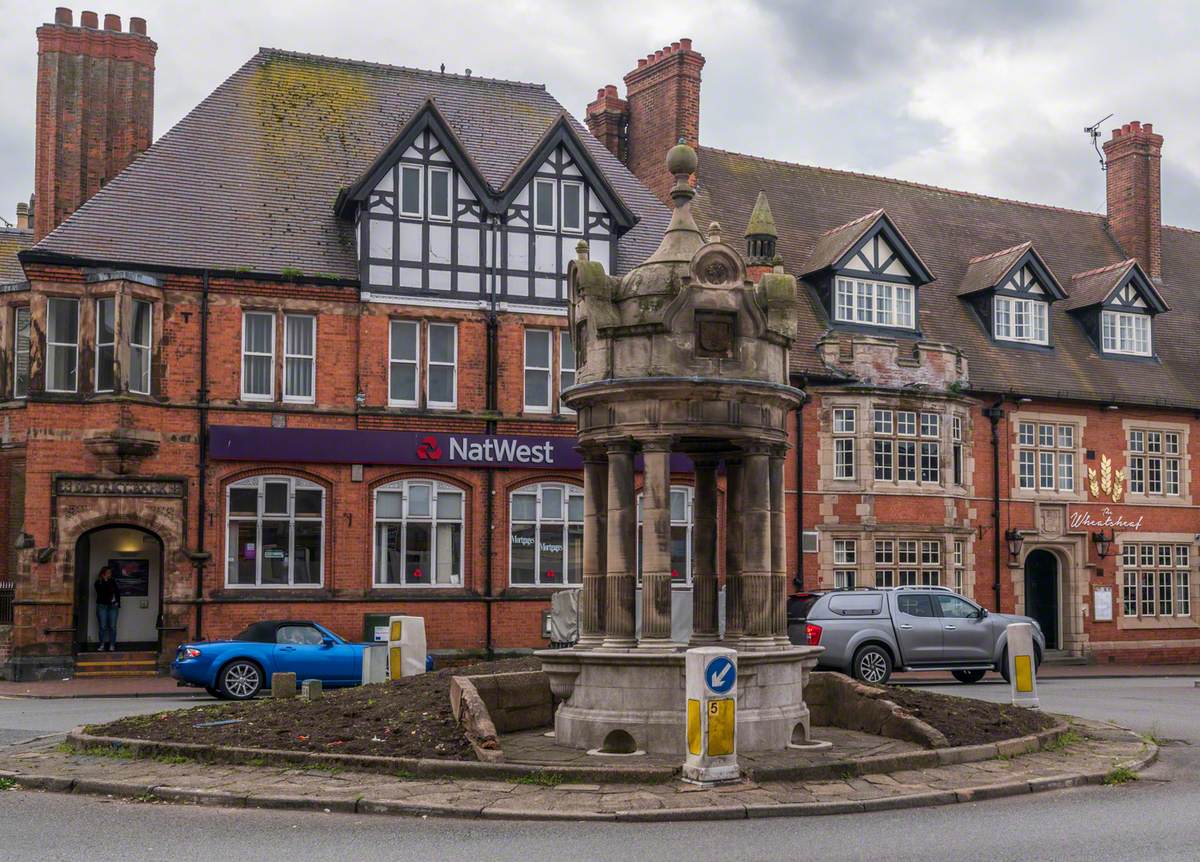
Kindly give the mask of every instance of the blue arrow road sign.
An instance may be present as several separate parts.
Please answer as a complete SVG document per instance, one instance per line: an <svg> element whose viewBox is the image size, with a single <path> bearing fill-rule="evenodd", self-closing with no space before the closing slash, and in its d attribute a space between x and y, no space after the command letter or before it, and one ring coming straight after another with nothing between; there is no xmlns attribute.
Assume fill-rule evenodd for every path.
<svg viewBox="0 0 1200 862"><path fill-rule="evenodd" d="M736 680L736 669L732 661L724 656L718 656L709 662L705 669L705 681L708 688L715 694L725 694L732 689Z"/></svg>

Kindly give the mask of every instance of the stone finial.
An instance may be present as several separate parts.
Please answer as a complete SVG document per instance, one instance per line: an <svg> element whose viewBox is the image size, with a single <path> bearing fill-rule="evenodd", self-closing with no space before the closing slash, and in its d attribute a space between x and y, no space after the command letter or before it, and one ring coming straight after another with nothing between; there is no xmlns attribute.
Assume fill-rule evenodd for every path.
<svg viewBox="0 0 1200 862"><path fill-rule="evenodd" d="M721 242L721 228L718 221L712 221L709 226L707 237L709 242L716 243Z"/></svg>
<svg viewBox="0 0 1200 862"><path fill-rule="evenodd" d="M747 256L752 265L773 265L776 254L777 229L765 191L760 191L758 195L745 232Z"/></svg>
<svg viewBox="0 0 1200 862"><path fill-rule="evenodd" d="M577 260L581 262L589 261L589 243L585 240L580 240L577 244L575 249L577 254Z"/></svg>
<svg viewBox="0 0 1200 862"><path fill-rule="evenodd" d="M745 237L760 236L778 237L777 229L765 191L760 191L749 219L745 233Z"/></svg>

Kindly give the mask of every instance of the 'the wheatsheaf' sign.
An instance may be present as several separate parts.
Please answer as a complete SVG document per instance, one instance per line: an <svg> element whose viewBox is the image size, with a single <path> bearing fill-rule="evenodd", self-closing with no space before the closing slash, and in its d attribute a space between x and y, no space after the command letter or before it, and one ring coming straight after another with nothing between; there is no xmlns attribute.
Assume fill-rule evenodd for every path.
<svg viewBox="0 0 1200 862"><path fill-rule="evenodd" d="M149 478L139 479L114 479L58 477L55 481L55 494L59 496L108 496L131 497L184 497L186 489L182 480Z"/></svg>
<svg viewBox="0 0 1200 862"><path fill-rule="evenodd" d="M1114 513L1110 507L1103 507L1098 513L1092 510L1086 510L1076 509L1070 513L1069 523L1072 530L1085 529L1104 529L1137 531L1142 528L1144 516L1140 515L1133 519Z"/></svg>

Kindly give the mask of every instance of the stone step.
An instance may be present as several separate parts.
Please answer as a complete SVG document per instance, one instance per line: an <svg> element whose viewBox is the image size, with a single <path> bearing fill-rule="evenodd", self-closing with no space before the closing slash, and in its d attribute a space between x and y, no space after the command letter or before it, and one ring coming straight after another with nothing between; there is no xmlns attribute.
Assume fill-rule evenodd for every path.
<svg viewBox="0 0 1200 862"><path fill-rule="evenodd" d="M74 678L123 678L138 677L153 678L159 676L156 670L151 669L149 670L90 670L76 671Z"/></svg>

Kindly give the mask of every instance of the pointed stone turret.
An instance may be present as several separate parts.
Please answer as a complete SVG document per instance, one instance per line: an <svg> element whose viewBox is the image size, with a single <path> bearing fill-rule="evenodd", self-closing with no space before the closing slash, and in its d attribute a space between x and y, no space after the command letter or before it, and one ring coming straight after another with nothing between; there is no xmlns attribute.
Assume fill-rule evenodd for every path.
<svg viewBox="0 0 1200 862"><path fill-rule="evenodd" d="M747 255L747 262L752 266L772 265L776 254L777 229L765 191L760 191L758 195L745 232Z"/></svg>

